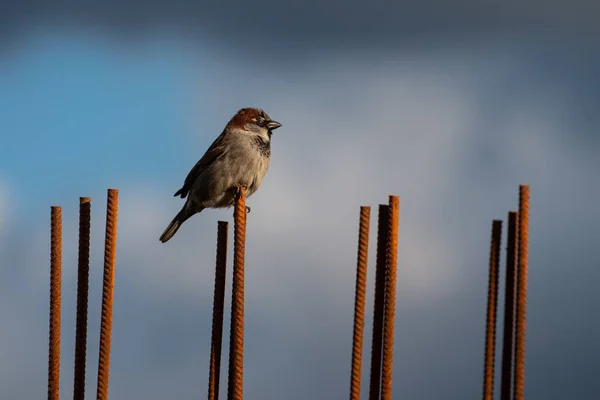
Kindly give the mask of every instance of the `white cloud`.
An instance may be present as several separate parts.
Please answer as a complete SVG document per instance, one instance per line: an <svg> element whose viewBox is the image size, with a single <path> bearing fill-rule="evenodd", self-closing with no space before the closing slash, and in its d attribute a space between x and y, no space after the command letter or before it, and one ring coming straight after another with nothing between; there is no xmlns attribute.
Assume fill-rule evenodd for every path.
<svg viewBox="0 0 600 400"><path fill-rule="evenodd" d="M269 302L276 294L275 282L291 282L300 275L329 294L333 301L346 300L348 291L352 286L359 205L372 205L371 261L374 261L377 203L387 202L387 194L399 194L401 198L400 237L400 288L415 301L431 300L463 286L467 265L486 262L486 242L491 218L505 218L505 211L516 207L516 188L519 183L548 183L560 171L553 170L551 161L561 156L553 144L558 134L554 117L541 106L524 101L503 115L506 122L495 136L477 131L481 109L478 89L461 69L442 72L437 68L393 71L382 68L378 75L366 75L361 68L355 67L338 76L331 86L301 83L302 97L284 81L271 82L278 98L263 97L260 104L273 105L266 110L285 124L274 136L272 165L261 189L248 203L254 208L249 216L248 257L253 266L249 273L262 278L249 280L257 294ZM162 246L156 239L183 202L171 197L171 190L180 182L174 182L169 188L130 187L122 192L119 241L120 255L129 267L122 276L166 294L211 293L217 218L231 221L231 211L206 211L188 221L171 242ZM486 162L478 152L477 143L490 143L499 150L493 157L501 168L482 181L478 168L470 168L469 164ZM268 254L279 254L283 260L286 254L302 255L301 261L290 256L285 266L274 262ZM484 238L475 252L468 247L473 238ZM497 201L485 201L491 194L499 196ZM354 80L352 90L346 89L346 81ZM319 69L334 70L339 66L334 65ZM355 76L367 76L357 83ZM323 98L333 106L324 107ZM345 88L340 95L336 91L340 86ZM315 290L307 286L298 290ZM478 219L469 219L469 212Z"/></svg>
<svg viewBox="0 0 600 400"><path fill-rule="evenodd" d="M344 98L335 99L340 103L332 112L312 103L309 98L278 98L278 102L287 106L271 112L285 124L274 138L272 166L260 191L249 200L253 210L249 217L249 281L267 302L273 298L274 282L284 282L300 274L321 290L332 292L332 299L346 301L348 290L352 288L359 205L372 205L372 262L374 257L378 202L387 202L388 193L402 196L400 232L401 286L415 289L408 292L419 298L433 296L440 292L440 285L451 285L459 278L454 269L460 262L453 245L454 237L440 227L440 221L434 217L439 198L446 189L460 158L473 116L467 87L458 85L451 79L391 74L356 86L356 93L368 92L367 96L351 99L359 114L347 115L343 107ZM231 211L208 210L188 221L172 241L164 245L156 239L183 202L171 197L171 188L150 188L130 187L121 189L119 228L119 261L127 266L121 277L145 288L171 295L197 292L212 293L216 219L231 220ZM302 260L289 259L286 266L271 262L270 253L303 255ZM253 280L251 274L262 276L261 280ZM307 286L299 290L315 290Z"/></svg>

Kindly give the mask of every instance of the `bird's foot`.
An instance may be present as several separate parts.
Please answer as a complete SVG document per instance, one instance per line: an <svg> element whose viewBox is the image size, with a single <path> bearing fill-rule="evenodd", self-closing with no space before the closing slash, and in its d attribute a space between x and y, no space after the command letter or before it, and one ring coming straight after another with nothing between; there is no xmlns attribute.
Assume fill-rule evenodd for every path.
<svg viewBox="0 0 600 400"><path fill-rule="evenodd" d="M247 206L246 207L246 211L248 215L251 211L251 207Z"/></svg>
<svg viewBox="0 0 600 400"><path fill-rule="evenodd" d="M243 186L239 184L237 184L232 187L232 190L236 199L240 199L239 198L241 195Z"/></svg>

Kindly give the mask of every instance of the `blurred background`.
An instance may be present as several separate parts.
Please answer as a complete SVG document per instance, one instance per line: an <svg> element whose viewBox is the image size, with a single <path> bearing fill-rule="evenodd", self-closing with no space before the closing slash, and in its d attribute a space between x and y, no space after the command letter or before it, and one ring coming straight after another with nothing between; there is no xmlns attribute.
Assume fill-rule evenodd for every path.
<svg viewBox="0 0 600 400"><path fill-rule="evenodd" d="M110 385L110 399L188 399L206 396L217 220L231 220L231 210L209 210L187 222L169 244L159 244L159 235L183 203L173 195L195 163L239 107L259 106L284 125L273 136L271 167L260 190L249 201L246 290L245 396L249 399L336 399L348 396L358 215L360 205L373 205L372 222L376 221L376 207L392 193L401 195L399 265L393 397L427 400L481 397L490 223L518 205L518 184L531 184L530 257L525 395L532 399L595 399L600 391L600 323L597 318L599 269L600 121L600 5L590 0L520 1L430 0L417 3L348 1L256 2L106 1L92 6L73 1L46 2L5 0L0 3L0 315L0 398L31 399L46 396L50 205L64 206L62 396L72 394L75 317L78 196L92 197L92 238L87 383L89 397L95 394L99 327L106 188L121 190ZM370 273L365 334L370 341L374 276ZM229 321L226 317L223 361L227 359ZM368 368L369 352L365 350L364 371ZM220 388L226 388L226 366Z"/></svg>

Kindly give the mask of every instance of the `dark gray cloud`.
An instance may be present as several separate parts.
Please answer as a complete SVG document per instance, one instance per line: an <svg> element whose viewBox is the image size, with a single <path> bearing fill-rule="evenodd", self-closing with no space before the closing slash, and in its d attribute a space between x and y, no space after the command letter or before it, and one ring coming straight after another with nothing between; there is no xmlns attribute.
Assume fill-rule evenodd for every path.
<svg viewBox="0 0 600 400"><path fill-rule="evenodd" d="M523 1L497 1L463 0L451 2L439 0L413 2L327 1L282 2L269 0L250 2L239 1L223 3L185 0L167 1L107 1L92 5L70 0L46 2L32 0L20 1L3 0L0 24L5 35L17 32L22 28L40 23L57 23L100 28L118 36L133 37L164 28L195 36L206 41L229 41L259 57L271 57L269 45L283 47L304 45L309 47L340 46L379 47L401 43L413 46L418 39L473 39L475 35L505 33L511 34L522 33L545 36L550 35L559 40L566 35L580 35L599 31L600 12L595 2L590 0L556 1L531 0Z"/></svg>

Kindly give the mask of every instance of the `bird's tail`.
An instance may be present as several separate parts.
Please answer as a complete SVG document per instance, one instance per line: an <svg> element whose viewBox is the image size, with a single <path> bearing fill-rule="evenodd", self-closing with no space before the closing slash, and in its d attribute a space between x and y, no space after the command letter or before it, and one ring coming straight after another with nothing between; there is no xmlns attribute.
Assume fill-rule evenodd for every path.
<svg viewBox="0 0 600 400"><path fill-rule="evenodd" d="M165 230L160 237L160 242L164 243L171 239L175 234L183 223L192 216L203 210L194 209L186 203L180 211L173 219Z"/></svg>

